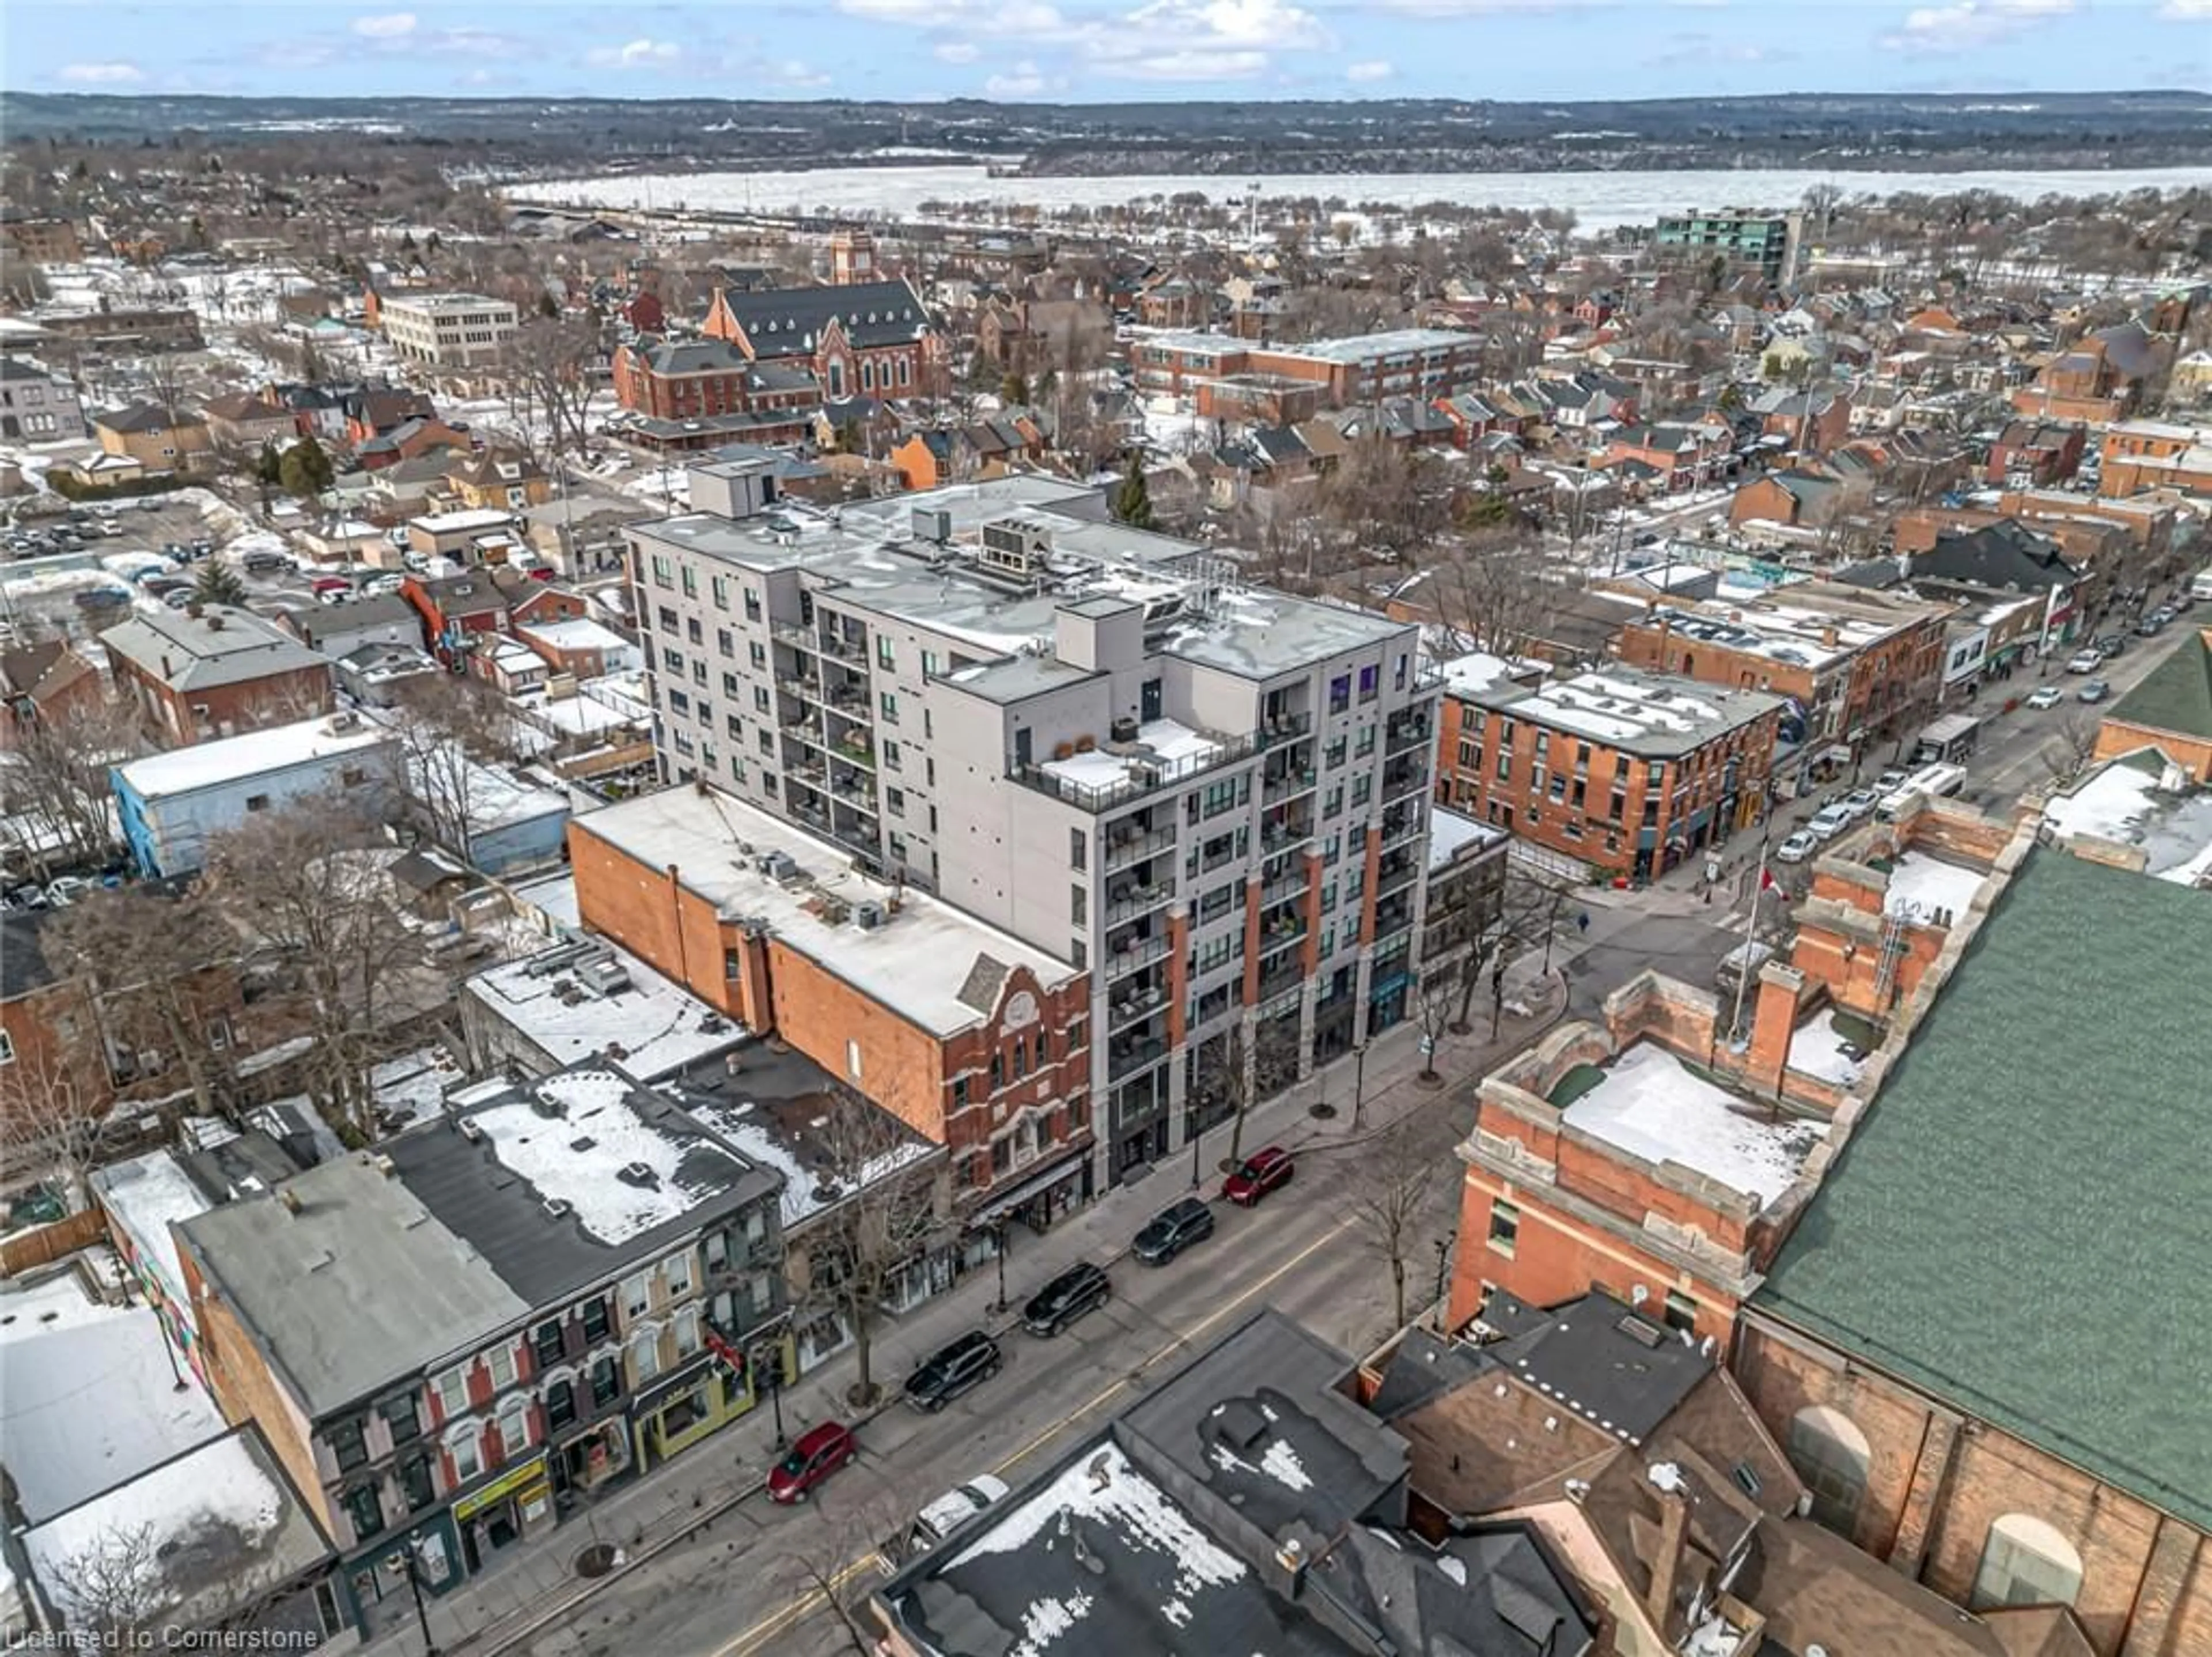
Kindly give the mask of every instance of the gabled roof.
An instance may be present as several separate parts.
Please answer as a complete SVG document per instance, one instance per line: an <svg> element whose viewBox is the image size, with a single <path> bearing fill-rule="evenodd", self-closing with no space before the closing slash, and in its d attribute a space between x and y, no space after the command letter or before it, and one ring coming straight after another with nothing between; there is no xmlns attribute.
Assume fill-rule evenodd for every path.
<svg viewBox="0 0 2212 1657"><path fill-rule="evenodd" d="M187 612L144 612L99 635L103 646L143 673L179 691L233 685L304 669L327 670L330 664L272 623L248 611L230 606L208 605L198 617Z"/></svg>
<svg viewBox="0 0 2212 1657"><path fill-rule="evenodd" d="M0 653L0 696L9 699L27 698L35 706L97 669L64 640L48 640Z"/></svg>
<svg viewBox="0 0 2212 1657"><path fill-rule="evenodd" d="M857 349L871 349L914 342L929 334L931 325L927 308L906 282L901 280L860 284L718 294L715 306L741 329L757 357L812 356L833 319L840 325L848 341Z"/></svg>
<svg viewBox="0 0 2212 1657"><path fill-rule="evenodd" d="M2041 591L2076 580L2081 571L2066 559L2058 541L2006 518L1972 530L1940 532L1934 548L1913 559L1912 574L1995 590Z"/></svg>
<svg viewBox="0 0 2212 1657"><path fill-rule="evenodd" d="M185 410L173 412L162 406L146 403L138 403L93 417L95 426L120 434L148 434L192 427L203 423L199 416Z"/></svg>

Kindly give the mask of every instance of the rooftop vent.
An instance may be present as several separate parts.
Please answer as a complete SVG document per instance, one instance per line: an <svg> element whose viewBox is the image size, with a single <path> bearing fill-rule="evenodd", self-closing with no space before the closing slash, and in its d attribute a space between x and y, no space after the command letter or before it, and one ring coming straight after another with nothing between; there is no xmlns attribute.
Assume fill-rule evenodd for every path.
<svg viewBox="0 0 2212 1657"><path fill-rule="evenodd" d="M567 1116L567 1106L563 1101L540 1090L532 1100L532 1109L539 1117L549 1119L560 1119Z"/></svg>
<svg viewBox="0 0 2212 1657"><path fill-rule="evenodd" d="M853 917L855 923L860 929L873 930L885 924L887 914L884 905L870 901L863 901L854 905Z"/></svg>
<svg viewBox="0 0 2212 1657"><path fill-rule="evenodd" d="M459 1124L459 1130L464 1138L473 1144L482 1142L485 1136L483 1129L475 1120L464 1118Z"/></svg>
<svg viewBox="0 0 2212 1657"><path fill-rule="evenodd" d="M641 1190L658 1190L659 1184L659 1176L650 1166L642 1162L630 1162L617 1171L617 1178L623 1183Z"/></svg>
<svg viewBox="0 0 2212 1657"><path fill-rule="evenodd" d="M802 873L795 859L786 852L775 851L763 855L759 861L759 870L763 874L774 880L787 883L799 878Z"/></svg>
<svg viewBox="0 0 2212 1657"><path fill-rule="evenodd" d="M573 1204L566 1199L558 1197L550 1197L544 1200L542 1205L544 1213L548 1218L556 1221L565 1218L573 1212Z"/></svg>

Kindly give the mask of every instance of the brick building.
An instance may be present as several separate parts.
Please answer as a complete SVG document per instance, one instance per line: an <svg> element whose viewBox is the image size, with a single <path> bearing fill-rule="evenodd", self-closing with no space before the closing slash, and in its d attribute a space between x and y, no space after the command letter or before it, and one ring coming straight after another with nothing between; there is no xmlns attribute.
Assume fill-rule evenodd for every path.
<svg viewBox="0 0 2212 1657"><path fill-rule="evenodd" d="M117 694L136 704L168 746L176 746L327 713L334 705L331 663L274 624L249 611L224 605L193 606L182 612L143 612L100 635Z"/></svg>
<svg viewBox="0 0 2212 1657"><path fill-rule="evenodd" d="M2148 1246L2145 1225L2172 1225L2202 1209L2201 1170L2212 1148L2203 1112L2173 1109L2212 1068L2212 1025L2195 1014L2198 987L2212 979L2212 938L2202 892L2044 850L2029 853L1976 927L1978 934L1741 1318L1733 1366L1747 1394L1815 1493L1816 1513L1894 1569L1971 1609L2033 1603L2070 1607L2100 1657L2176 1657L2212 1648L2212 1435L2203 1431L2202 1375L2212 1368L2212 1328L2191 1315L2197 1255L2188 1248Z"/></svg>
<svg viewBox="0 0 2212 1657"><path fill-rule="evenodd" d="M2114 758L2152 746L2184 769L2199 785L2212 786L2212 630L2200 629L2194 639L2185 640L2112 707L2100 726L2094 752L2097 758Z"/></svg>
<svg viewBox="0 0 2212 1657"><path fill-rule="evenodd" d="M2087 443L2087 429L2081 424L2035 418L2023 418L2009 421L1990 448L1984 472L1985 480L1992 484L2014 489L2043 488L2072 478L2080 465Z"/></svg>
<svg viewBox="0 0 2212 1657"><path fill-rule="evenodd" d="M1513 832L1570 864L1582 864L1611 876L1650 877L1757 821L1764 807L1784 698L1753 689L1704 689L1686 680L1610 667L1533 688L1504 683L1462 693L1456 745L1439 756L1438 795L1469 814Z"/></svg>
<svg viewBox="0 0 2212 1657"><path fill-rule="evenodd" d="M836 402L856 396L904 399L933 394L944 381L944 346L924 303L903 279L739 293L718 288L701 329L708 337L732 344L747 361L810 372L827 401Z"/></svg>
<svg viewBox="0 0 2212 1657"><path fill-rule="evenodd" d="M66 722L101 705L107 697L105 685L94 664L66 640L48 640L0 651L0 751L15 746L30 727L41 721Z"/></svg>
<svg viewBox="0 0 2212 1657"><path fill-rule="evenodd" d="M1202 414L1209 412L1209 385L1218 381L1284 382L1317 388L1323 406L1339 407L1391 396L1443 397L1476 385L1483 376L1480 336L1452 330L1409 328L1293 345L1261 344L1216 334L1166 332L1139 338L1132 346L1131 359L1141 390L1194 396Z"/></svg>
<svg viewBox="0 0 2212 1657"><path fill-rule="evenodd" d="M699 783L621 803L573 822L569 846L581 920L750 1029L786 1041L950 1154L956 1202L971 1223L1013 1212L1039 1227L1092 1193L1089 976L928 896L859 874L848 854L769 813Z"/></svg>
<svg viewBox="0 0 2212 1657"><path fill-rule="evenodd" d="M1691 606L1657 608L1621 627L1618 648L1621 661L1633 667L1670 673L1706 684L1770 691L1793 704L1783 716L1782 740L1797 743L1801 770L1819 765L1826 749L1841 748L1838 764L1868 757L1875 744L1903 734L1938 705L1949 604L1823 582L1802 582L1776 588L1769 596L1749 601L1709 600ZM1780 779L1794 789L1802 784L1798 776Z"/></svg>
<svg viewBox="0 0 2212 1657"><path fill-rule="evenodd" d="M727 339L708 338L623 344L617 349L612 360L612 382L621 407L655 419L711 421L726 416L779 411L802 413L818 407L823 401L822 387L809 366L774 362L758 362Z"/></svg>

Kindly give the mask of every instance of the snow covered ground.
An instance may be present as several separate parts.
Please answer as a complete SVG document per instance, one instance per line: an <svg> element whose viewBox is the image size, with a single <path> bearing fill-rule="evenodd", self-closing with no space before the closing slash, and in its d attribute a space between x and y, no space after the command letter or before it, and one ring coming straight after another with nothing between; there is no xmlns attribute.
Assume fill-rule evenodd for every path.
<svg viewBox="0 0 2212 1657"><path fill-rule="evenodd" d="M1826 1124L1796 1119L1765 1120L1731 1093L1693 1072L1670 1051L1650 1042L1638 1041L1605 1068L1604 1080L1565 1110L1565 1122L1651 1163L1675 1161L1733 1189L1772 1203L1789 1187L1809 1152L1828 1134Z"/></svg>

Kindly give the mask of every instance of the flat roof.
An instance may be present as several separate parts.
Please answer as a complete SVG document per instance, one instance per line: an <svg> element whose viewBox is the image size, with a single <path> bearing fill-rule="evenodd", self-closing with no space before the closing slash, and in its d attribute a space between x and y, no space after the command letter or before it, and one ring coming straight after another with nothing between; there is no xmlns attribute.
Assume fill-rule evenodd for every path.
<svg viewBox="0 0 2212 1657"><path fill-rule="evenodd" d="M851 852L814 838L792 824L715 789L679 786L607 806L574 820L573 832L592 834L657 872L673 867L684 886L712 902L725 917L762 921L782 944L805 955L877 1001L939 1036L956 1033L990 1014L1006 972L1025 967L1048 990L1070 981L1077 969L930 896L874 880L853 869ZM886 913L884 925L863 929L850 917L833 923L817 911L824 896L849 905L873 902ZM761 872L757 859L779 852L791 858L808 879L787 884ZM978 993L979 966L988 992Z"/></svg>
<svg viewBox="0 0 2212 1657"><path fill-rule="evenodd" d="M466 980L463 992L563 1068L606 1057L638 1081L651 1081L734 1048L746 1039L745 1029L635 957L602 939L586 943L563 942L475 974ZM590 966L611 961L625 981L603 990ZM573 911L573 876L568 897Z"/></svg>
<svg viewBox="0 0 2212 1657"><path fill-rule="evenodd" d="M2045 805L2044 819L2061 838L2091 838L2139 849L2143 853L2147 875L2188 886L2212 878L2212 788L2192 788L2185 771L2172 765L2154 747L2106 764L2068 793L2053 796Z"/></svg>
<svg viewBox="0 0 2212 1657"><path fill-rule="evenodd" d="M1890 865L1883 902L1884 914L1926 923L1940 913L1958 917L1965 915L1989 875L1988 870L1953 863L1916 850L1906 850Z"/></svg>
<svg viewBox="0 0 2212 1657"><path fill-rule="evenodd" d="M1431 807L1428 865L1431 872L1448 866L1459 851L1469 846L1490 846L1510 838L1510 831L1442 806Z"/></svg>
<svg viewBox="0 0 2212 1657"><path fill-rule="evenodd" d="M310 1415L323 1415L357 1402L399 1376L428 1369L532 1311L469 1241L448 1228L400 1179L386 1175L365 1153L325 1163L284 1183L277 1194L222 1204L183 1225L183 1238L216 1292L226 1298Z"/></svg>
<svg viewBox="0 0 2212 1657"><path fill-rule="evenodd" d="M1778 1117L1707 1079L1657 1043L1639 1039L1603 1067L1601 1079L1563 1111L1563 1123L1653 1164L1674 1162L1770 1207L1790 1188L1809 1154L1829 1135L1826 1123Z"/></svg>
<svg viewBox="0 0 2212 1657"><path fill-rule="evenodd" d="M2042 849L2013 878L1845 1147L1754 1298L1759 1307L2203 1529L2212 1529L2212 1435L2204 1431L2203 1377L2212 1374L2212 1324L2200 1315L2202 1251L2147 1246L2141 1219L2172 1239L2212 1237L2212 1112L2201 1107L2212 1064L2212 1020L2203 1017L2203 986L2212 983L2212 894Z"/></svg>
<svg viewBox="0 0 2212 1657"><path fill-rule="evenodd" d="M187 1221L215 1206L169 1149L162 1148L94 1170L88 1182L94 1195L141 1259L161 1278L165 1293L175 1305L190 1309L171 1223Z"/></svg>
<svg viewBox="0 0 2212 1657"><path fill-rule="evenodd" d="M264 728L132 759L116 767L116 774L141 799L154 800L186 794L391 746L394 738L383 726L352 715L336 715ZM334 728L340 721L349 722L348 728Z"/></svg>
<svg viewBox="0 0 2212 1657"><path fill-rule="evenodd" d="M1781 708L1784 698L1760 691L1717 686L1610 664L1605 667L1533 687L1496 685L1466 698L1483 708L1642 756L1665 758L1689 752Z"/></svg>

